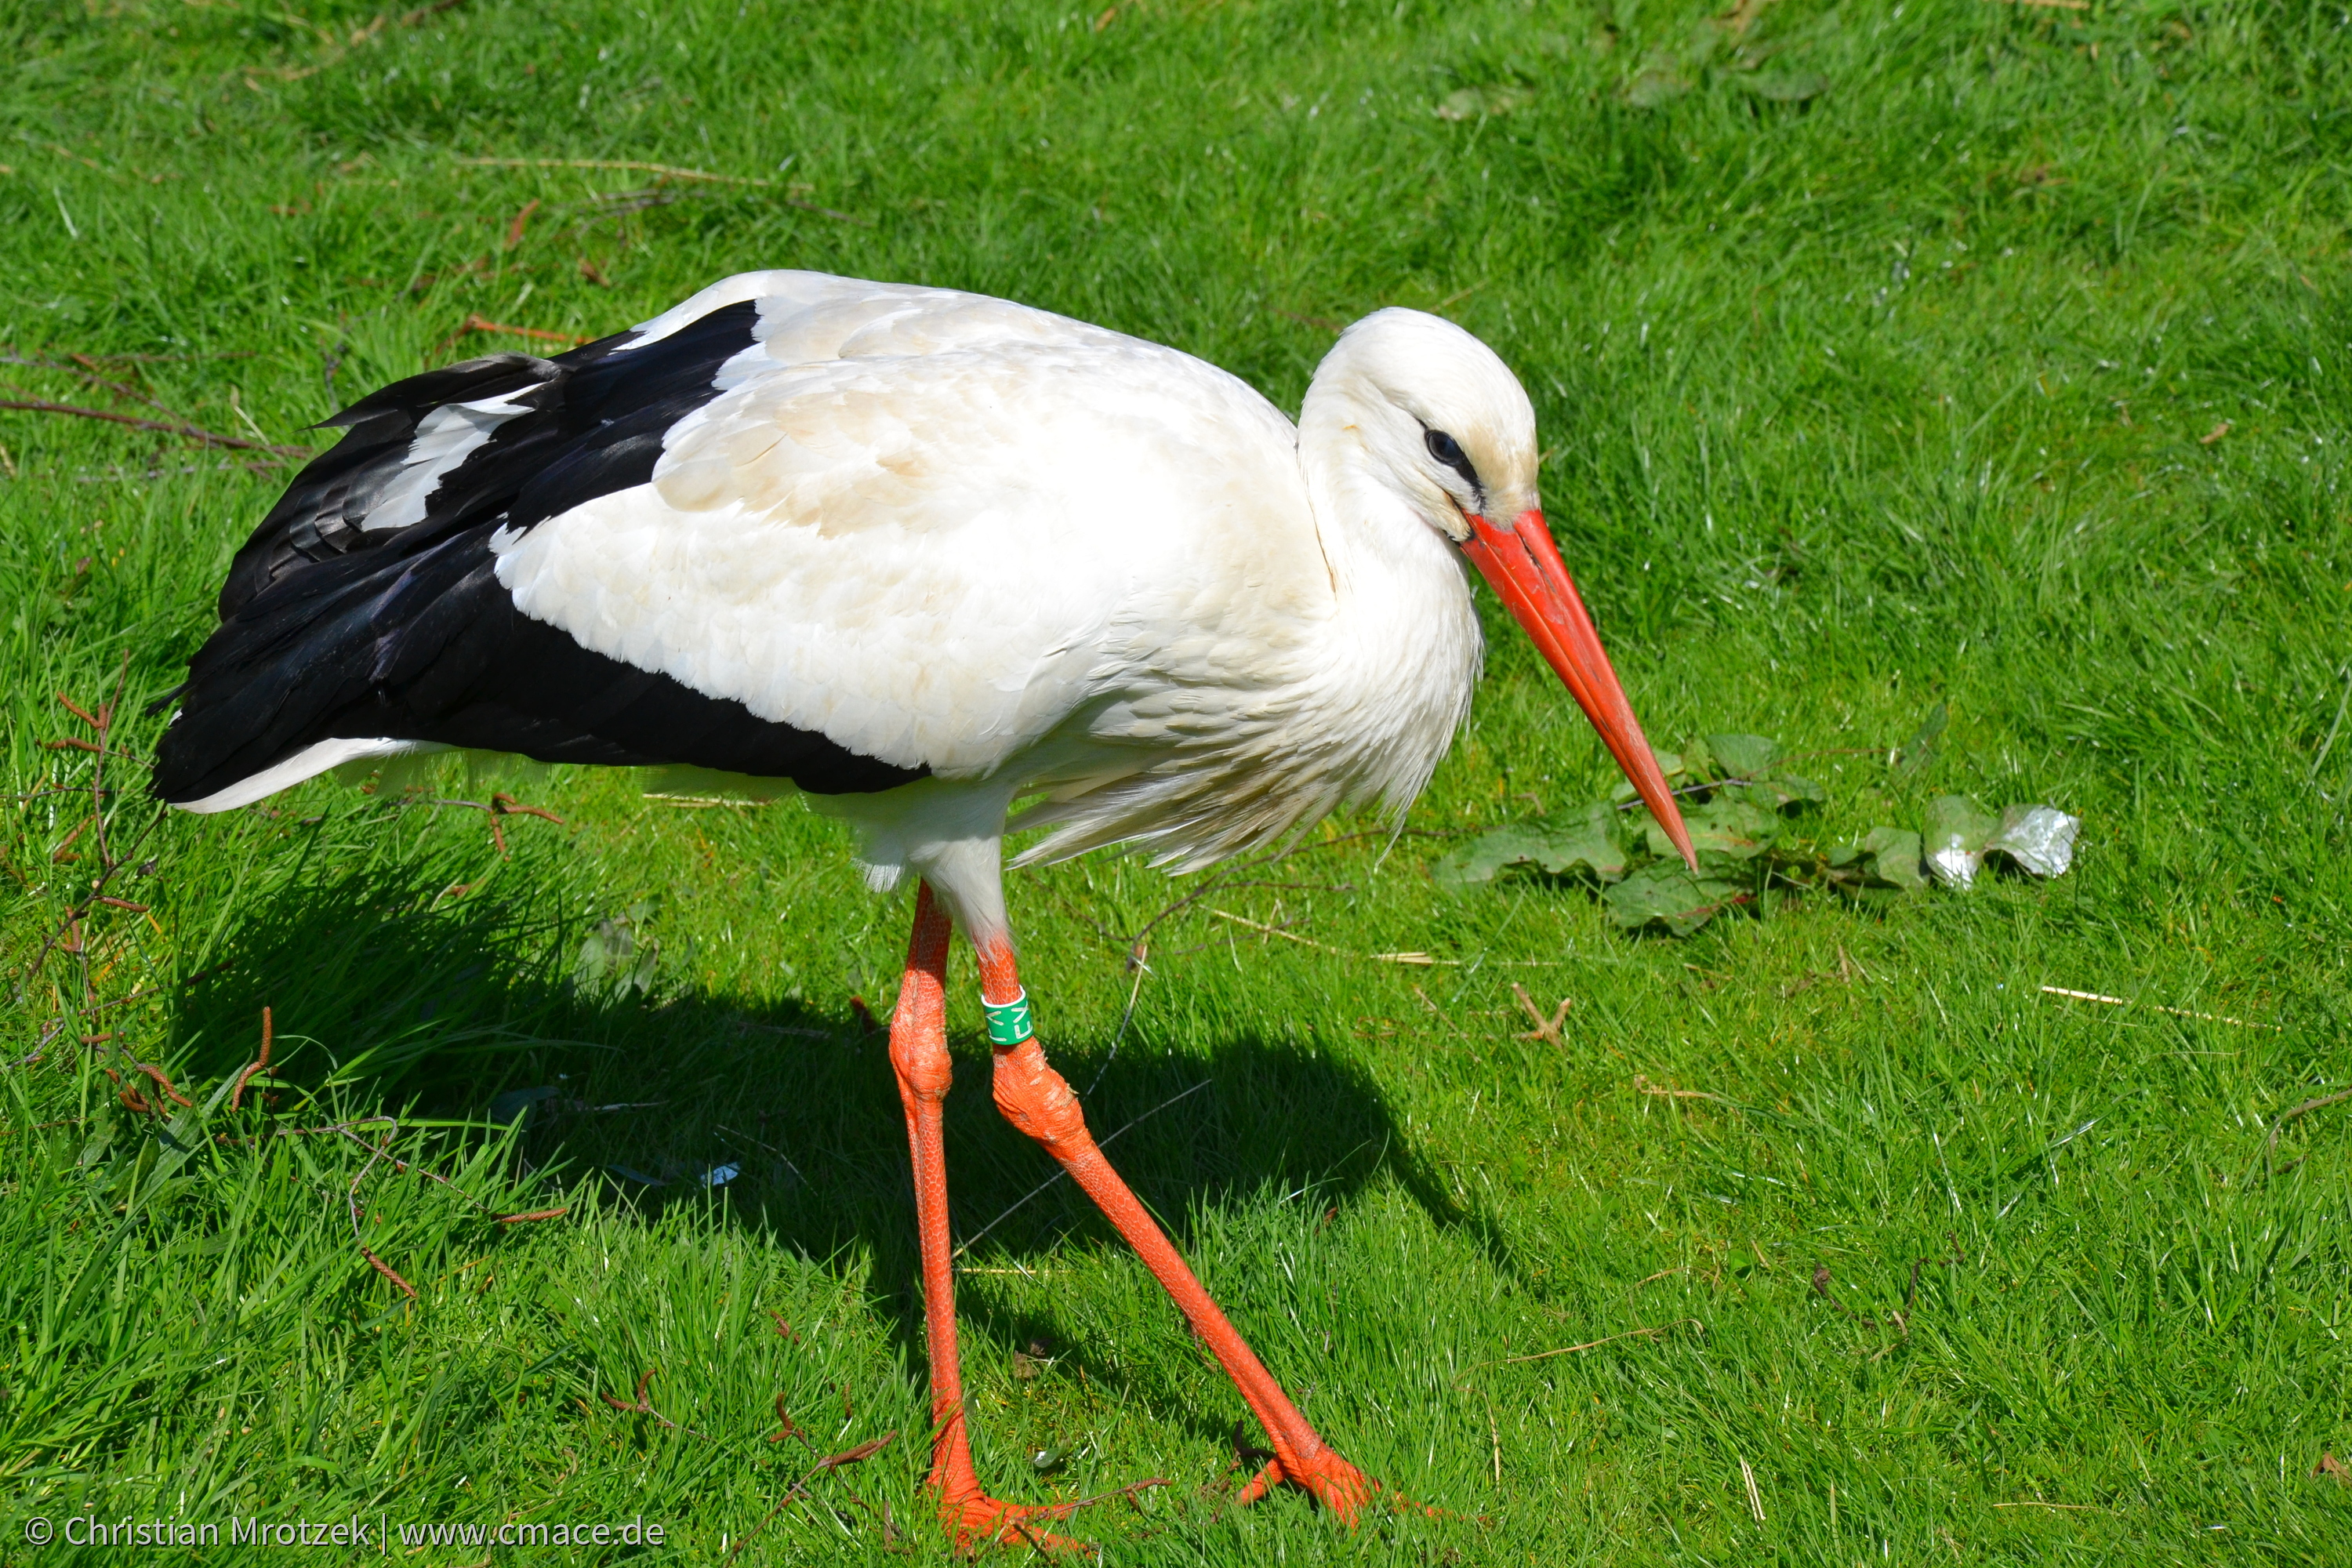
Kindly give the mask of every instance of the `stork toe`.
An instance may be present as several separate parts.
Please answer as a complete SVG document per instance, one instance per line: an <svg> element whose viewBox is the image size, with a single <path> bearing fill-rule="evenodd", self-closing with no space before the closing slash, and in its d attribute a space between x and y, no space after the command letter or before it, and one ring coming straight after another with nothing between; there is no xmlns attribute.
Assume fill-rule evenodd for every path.
<svg viewBox="0 0 2352 1568"><path fill-rule="evenodd" d="M1244 1507L1265 1497L1274 1487L1286 1482L1297 1485L1311 1494L1344 1523L1353 1526L1379 1487L1349 1461L1328 1447L1313 1458L1294 1458L1287 1465L1279 1456L1269 1460L1237 1496L1236 1502Z"/></svg>
<svg viewBox="0 0 2352 1568"><path fill-rule="evenodd" d="M1270 1458L1235 1498L1237 1506L1247 1506L1260 1500L1276 1487L1289 1482L1309 1492L1341 1521L1352 1527L1360 1521L1363 1510L1377 1497L1383 1497L1395 1508L1437 1516L1442 1511L1419 1503L1370 1478L1331 1448L1326 1447L1315 1458Z"/></svg>
<svg viewBox="0 0 2352 1568"><path fill-rule="evenodd" d="M1024 1544L1055 1554L1094 1554L1099 1550L1092 1543L1066 1537L1044 1528L1045 1522L1059 1522L1074 1512L1078 1504L1033 1505L1002 1501L974 1488L958 1496L942 1500L940 1512L960 1553L974 1552L982 1546Z"/></svg>

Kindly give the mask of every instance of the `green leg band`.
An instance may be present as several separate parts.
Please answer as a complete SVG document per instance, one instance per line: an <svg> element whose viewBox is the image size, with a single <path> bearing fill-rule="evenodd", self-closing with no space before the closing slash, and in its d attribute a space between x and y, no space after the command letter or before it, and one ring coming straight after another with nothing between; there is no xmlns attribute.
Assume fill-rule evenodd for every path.
<svg viewBox="0 0 2352 1568"><path fill-rule="evenodd" d="M1001 1048L1015 1047L1034 1037L1030 1005L1025 992L1010 1003L992 1004L983 999L988 1036L992 1046Z"/></svg>

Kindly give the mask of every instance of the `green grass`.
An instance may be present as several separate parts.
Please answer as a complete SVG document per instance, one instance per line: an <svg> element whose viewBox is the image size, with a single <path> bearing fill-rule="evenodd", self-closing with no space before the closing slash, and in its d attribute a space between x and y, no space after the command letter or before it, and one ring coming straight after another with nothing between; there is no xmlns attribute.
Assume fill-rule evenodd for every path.
<svg viewBox="0 0 2352 1568"><path fill-rule="evenodd" d="M1774 734L1830 785L1823 837L1916 819L1934 794L2060 803L2087 823L2074 874L1869 909L1808 898L1677 941L1621 934L1585 888L1516 878L1458 900L1428 880L1445 838L1329 839L1158 925L1139 986L1125 941L1191 888L1103 857L1016 880L1011 893L1046 1039L1106 1132L1153 1110L1112 1152L1315 1421L1367 1469L1445 1512L1346 1531L1295 1496L1242 1513L1222 1505L1240 1406L1132 1259L1064 1186L1012 1213L968 1254L959 1293L982 1476L1016 1499L1069 1498L1159 1475L1171 1486L1084 1519L1114 1563L2336 1563L2352 1560L2352 1490L2310 1473L2352 1447L2352 1101L2280 1120L2352 1079L2345 622L2352 599L2352 26L2334 5L1780 1L1738 26L1686 5L1129 3L1091 15L1033 5L461 4L409 26L344 0L91 3L0 15L0 342L23 359L150 354L98 367L209 429L290 444L336 400L499 338L444 346L469 314L566 334L611 331L740 268L807 267L995 291L1188 348L1295 404L1334 323L1388 302L1445 310L1520 369L1543 422L1550 516L1654 738ZM821 1453L898 1435L761 1528L740 1562L851 1562L944 1554L919 1498L925 1384L903 1138L887 1063L849 1003L887 1005L908 912L859 890L841 833L801 808L683 810L582 771L530 782L501 857L454 773L425 796L307 786L260 809L153 826L76 953L37 954L93 875L89 753L44 748L123 680L120 747L142 755L228 556L283 480L166 437L49 415L0 412L0 686L7 773L7 1065L0 1073L0 1561L122 1560L21 1538L35 1515L661 1521L659 1561L714 1562L770 1515L812 1455L770 1436L781 1405ZM1607 760L1533 655L1500 620L1475 721L1409 824L1442 835L1566 811L1608 787ZM970 1237L1043 1179L1047 1162L992 1115L965 968L950 1131L955 1226ZM394 1172L348 1138L259 1134L390 1112L410 1120L392 1149L464 1191ZM645 989L583 984L578 954L633 907ZM9 363L0 394L154 414L62 371ZM271 1112L224 1103L269 1006L284 1083ZM163 1127L116 1100L128 1060L162 1064L195 1103ZM634 160L768 182L733 184L465 158ZM576 1110L486 1132L495 1093L550 1084ZM114 844L148 826L136 762L110 763ZM1565 1049L1527 1037L1511 983L1570 1007ZM725 1157L743 1174L717 1192L635 1185L606 1167L686 1177ZM1924 769L1885 763L1938 701L1952 726ZM2266 1026L2058 1001L2053 984ZM1462 89L1507 113L1440 118Z"/></svg>

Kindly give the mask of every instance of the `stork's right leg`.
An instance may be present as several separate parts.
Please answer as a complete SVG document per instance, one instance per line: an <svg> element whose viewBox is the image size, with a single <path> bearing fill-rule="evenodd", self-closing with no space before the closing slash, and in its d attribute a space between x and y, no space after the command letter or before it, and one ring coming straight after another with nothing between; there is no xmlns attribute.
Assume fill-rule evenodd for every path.
<svg viewBox="0 0 2352 1568"><path fill-rule="evenodd" d="M993 1542L1024 1542L1048 1549L1085 1549L1031 1522L1065 1518L1076 1505L1043 1506L1004 1503L985 1493L972 1467L961 1383L942 1131L942 1104L952 1077L944 1025L944 978L952 930L926 884L919 891L908 963L893 1016L889 1052L908 1119L920 1245L927 1341L931 1383L932 1462L927 1484L939 1497L941 1515L961 1547Z"/></svg>

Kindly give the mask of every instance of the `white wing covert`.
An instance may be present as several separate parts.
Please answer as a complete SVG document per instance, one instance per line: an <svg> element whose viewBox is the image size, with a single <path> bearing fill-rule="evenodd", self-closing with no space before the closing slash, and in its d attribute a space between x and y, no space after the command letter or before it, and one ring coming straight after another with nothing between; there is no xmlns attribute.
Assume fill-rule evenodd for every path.
<svg viewBox="0 0 2352 1568"><path fill-rule="evenodd" d="M1264 584L1234 580L1233 563L1255 558L1296 577L1299 542L1232 537L1274 491L1298 491L1288 421L1244 383L1177 353L995 300L770 273L755 344L720 369L720 395L669 428L649 486L607 495L527 530L493 537L498 575L521 610L595 650L887 763L950 777L983 774L1040 742L1093 701L1221 666L1230 680L1232 647L1140 647L1143 625L1240 628L1204 596L1260 621Z"/></svg>

